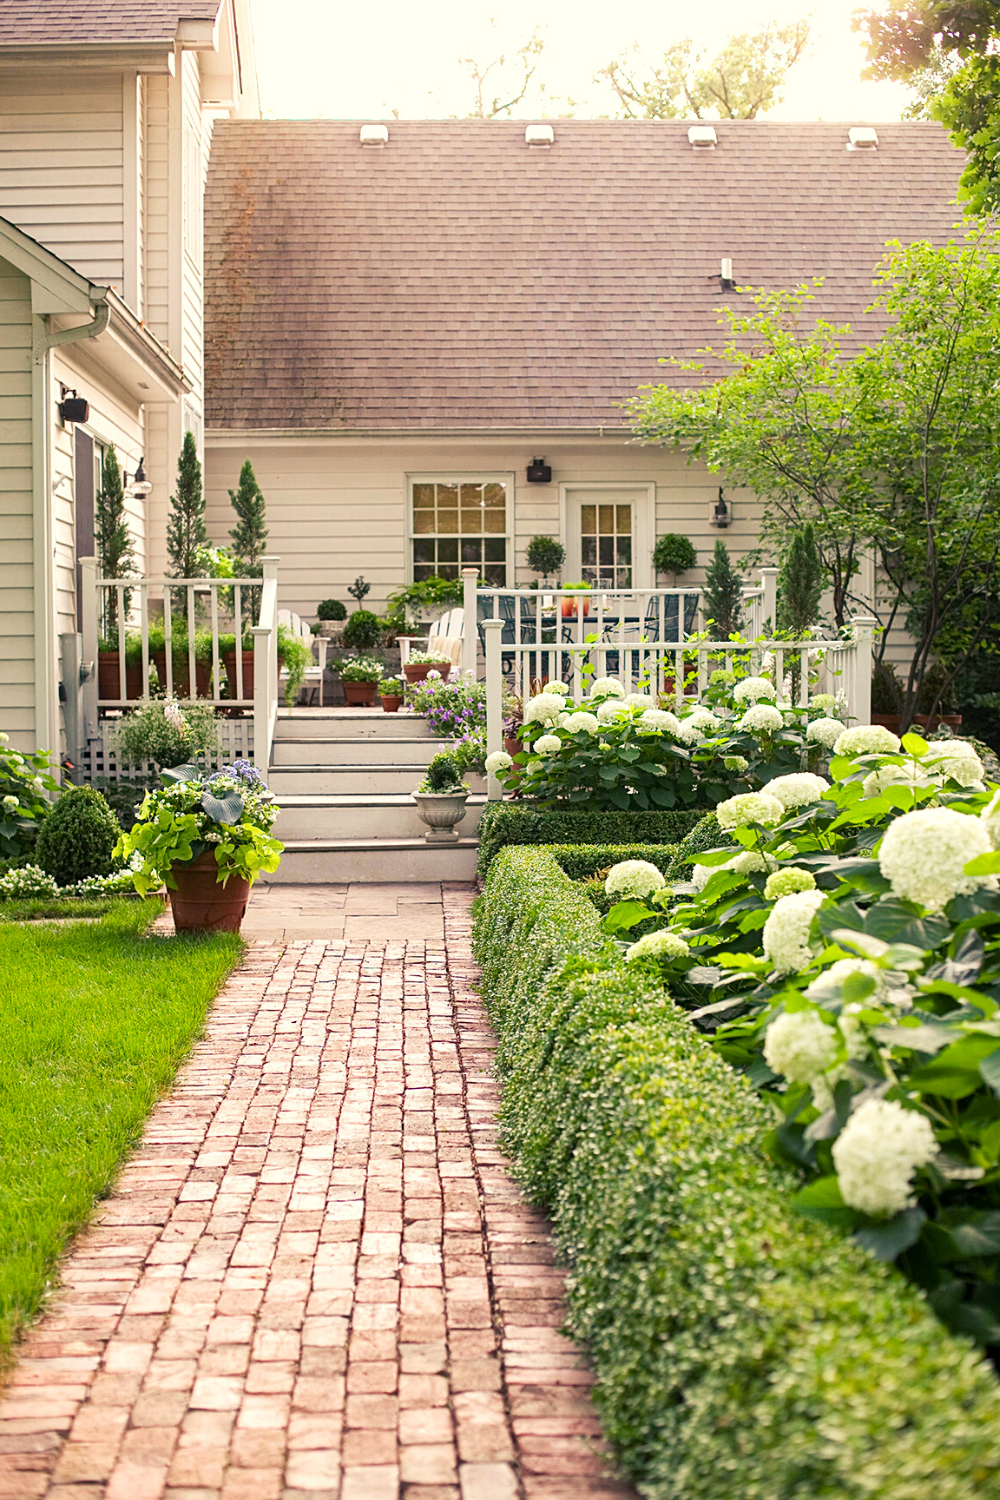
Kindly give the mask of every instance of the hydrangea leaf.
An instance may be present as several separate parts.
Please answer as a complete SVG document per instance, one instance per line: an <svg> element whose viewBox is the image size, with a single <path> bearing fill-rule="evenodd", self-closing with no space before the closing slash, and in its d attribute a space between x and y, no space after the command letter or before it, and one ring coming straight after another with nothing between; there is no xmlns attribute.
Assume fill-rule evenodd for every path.
<svg viewBox="0 0 1000 1500"><path fill-rule="evenodd" d="M910 1074L906 1081L908 1089L945 1098L960 1099L972 1094L979 1088L982 1081L980 1066L983 1059L998 1051L995 1038L972 1034L946 1048L930 1063Z"/></svg>
<svg viewBox="0 0 1000 1500"><path fill-rule="evenodd" d="M879 1259L888 1262L896 1259L899 1254L913 1246L919 1238L927 1216L921 1208L913 1207L901 1211L883 1224L871 1224L857 1230L854 1235L855 1241Z"/></svg>

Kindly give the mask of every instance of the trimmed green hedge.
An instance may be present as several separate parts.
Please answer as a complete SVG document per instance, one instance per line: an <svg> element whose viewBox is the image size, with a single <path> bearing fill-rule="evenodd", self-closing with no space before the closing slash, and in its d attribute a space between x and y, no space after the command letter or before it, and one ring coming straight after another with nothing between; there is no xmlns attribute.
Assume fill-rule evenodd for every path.
<svg viewBox="0 0 1000 1500"><path fill-rule="evenodd" d="M554 844L545 846L554 856L558 865L571 880L584 880L601 870L622 861L642 859L654 864L666 876L676 854L677 846L669 844L663 845L627 844L606 845L594 844Z"/></svg>
<svg viewBox="0 0 1000 1500"><path fill-rule="evenodd" d="M733 842L731 838L720 829L716 812L705 813L679 844L669 869L665 872L671 881L691 880L693 867L690 861L693 855Z"/></svg>
<svg viewBox="0 0 1000 1500"><path fill-rule="evenodd" d="M790 1179L767 1162L759 1142L771 1123L765 1106L710 1048L660 988L623 966L586 893L568 879L551 850L509 849L496 860L476 916L475 938L486 1000L500 1039L505 1141L528 1195L551 1212L561 1254L571 1267L568 1291L573 1331L588 1343L599 1378L597 1400L620 1461L652 1500L985 1500L1000 1498L1000 1395L994 1375L969 1343L949 1335L895 1270L867 1257L849 1239L790 1212Z"/></svg>
<svg viewBox="0 0 1000 1500"><path fill-rule="evenodd" d="M633 845L642 843L652 845L676 844L705 816L705 808L654 812L632 812L572 810L542 810L532 805L509 801L489 803L484 809L478 828L478 873L484 880L495 855L506 845L565 844Z"/></svg>

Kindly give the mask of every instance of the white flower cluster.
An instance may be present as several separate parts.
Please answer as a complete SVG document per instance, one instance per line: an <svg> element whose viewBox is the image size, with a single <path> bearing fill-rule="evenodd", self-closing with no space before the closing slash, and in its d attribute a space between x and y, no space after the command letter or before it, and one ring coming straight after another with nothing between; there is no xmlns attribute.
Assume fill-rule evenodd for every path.
<svg viewBox="0 0 1000 1500"><path fill-rule="evenodd" d="M737 703L750 702L756 702L762 699L774 699L776 695L776 689L773 683L766 678L759 676L749 676L736 683L733 689L733 698Z"/></svg>
<svg viewBox="0 0 1000 1500"><path fill-rule="evenodd" d="M844 730L834 742L833 749L838 756L857 756L869 754L897 754L901 747L901 739L883 726L875 725L863 725Z"/></svg>
<svg viewBox="0 0 1000 1500"><path fill-rule="evenodd" d="M723 765L726 770L734 773L741 774L748 769L749 763L745 757L738 755L731 755L723 757Z"/></svg>
<svg viewBox="0 0 1000 1500"><path fill-rule="evenodd" d="M820 890L806 890L781 897L775 904L763 928L763 953L775 970L781 973L799 972L808 966L812 956L809 944L809 934L814 916L826 897Z"/></svg>
<svg viewBox="0 0 1000 1500"><path fill-rule="evenodd" d="M807 890L815 889L815 879L809 871L793 866L777 870L769 876L764 888L765 900L776 901L784 896Z"/></svg>
<svg viewBox="0 0 1000 1500"><path fill-rule="evenodd" d="M837 705L835 695L823 693L814 695L810 700L809 707L825 715L831 715L835 712Z"/></svg>
<svg viewBox="0 0 1000 1500"><path fill-rule="evenodd" d="M676 736L687 746L692 747L702 742L705 736L700 726L691 719L687 718L681 722Z"/></svg>
<svg viewBox="0 0 1000 1500"><path fill-rule="evenodd" d="M654 709L658 706L657 701L653 696L645 693L636 692L627 695L622 701L624 705L633 708L637 708L645 710Z"/></svg>
<svg viewBox="0 0 1000 1500"><path fill-rule="evenodd" d="M830 1067L836 1059L837 1039L835 1028L825 1022L815 1010L784 1012L775 1018L767 1028L764 1040L764 1058L772 1071L783 1076L791 1083L807 1084Z"/></svg>
<svg viewBox="0 0 1000 1500"><path fill-rule="evenodd" d="M18 797L13 795L6 795L3 799L3 804L7 809L12 810L17 809L20 805Z"/></svg>
<svg viewBox="0 0 1000 1500"><path fill-rule="evenodd" d="M954 739L948 741L932 743L923 764L933 771L943 775L967 788L981 789L984 770L982 762L974 747L966 741Z"/></svg>
<svg viewBox="0 0 1000 1500"><path fill-rule="evenodd" d="M781 712L770 704L760 703L750 708L737 723L735 728L757 734L771 734L783 727L784 721Z"/></svg>
<svg viewBox="0 0 1000 1500"><path fill-rule="evenodd" d="M605 893L609 896L644 898L665 886L666 882L662 872L652 863L641 860L626 860L618 863L611 868L605 880Z"/></svg>
<svg viewBox="0 0 1000 1500"><path fill-rule="evenodd" d="M829 788L829 783L822 777L807 772L783 775L769 781L766 786L766 791L778 799L786 810L792 810L818 801Z"/></svg>
<svg viewBox="0 0 1000 1500"><path fill-rule="evenodd" d="M528 724L537 722L544 723L554 723L565 707L563 697L557 693L545 691L532 697L525 706L523 714L523 723Z"/></svg>
<svg viewBox="0 0 1000 1500"><path fill-rule="evenodd" d="M608 724L627 713L627 708L620 700L606 699L601 702L596 711L599 722L603 724Z"/></svg>
<svg viewBox="0 0 1000 1500"><path fill-rule="evenodd" d="M640 727L679 736L680 730L680 722L672 712L656 709L647 709L641 716L639 722Z"/></svg>
<svg viewBox="0 0 1000 1500"><path fill-rule="evenodd" d="M836 718L829 717L815 720L808 725L806 732L806 738L808 742L819 745L830 750L845 731L846 726Z"/></svg>
<svg viewBox="0 0 1000 1500"><path fill-rule="evenodd" d="M963 874L965 864L991 848L988 830L980 819L946 808L935 807L909 812L891 823L883 838L879 856L881 874L889 880L895 895L923 906L932 911L940 911L958 894L970 894L986 881L995 881L995 877L974 877Z"/></svg>
<svg viewBox="0 0 1000 1500"><path fill-rule="evenodd" d="M745 850L736 855L725 864L724 868L734 873L741 875L770 872L777 870L777 862L774 857L754 850Z"/></svg>
<svg viewBox="0 0 1000 1500"><path fill-rule="evenodd" d="M637 960L652 959L660 961L669 961L676 958L687 957L690 953L689 945L676 934L666 931L659 931L642 936L626 950L625 959L629 962Z"/></svg>
<svg viewBox="0 0 1000 1500"><path fill-rule="evenodd" d="M753 823L769 827L776 826L784 815L784 807L780 801L766 792L752 792L737 795L718 804L715 810L720 827L726 831Z"/></svg>
<svg viewBox="0 0 1000 1500"><path fill-rule="evenodd" d="M601 677L594 680L591 689L591 696L605 698L611 697L621 699L625 698L625 690L623 685L618 679L610 677Z"/></svg>
<svg viewBox="0 0 1000 1500"><path fill-rule="evenodd" d="M504 750L496 750L486 757L485 764L486 772L491 775L499 775L509 770L513 763L512 757Z"/></svg>
<svg viewBox="0 0 1000 1500"><path fill-rule="evenodd" d="M925 1116L891 1101L868 1099L853 1112L831 1149L843 1199L850 1206L869 1215L894 1214L910 1206L913 1173L917 1168L927 1165L938 1152L931 1124Z"/></svg>
<svg viewBox="0 0 1000 1500"><path fill-rule="evenodd" d="M838 1000L844 982L853 975L860 974L873 978L876 987L864 1004L877 1005L885 1002L888 996L888 989L884 972L872 960L856 958L846 958L836 961L807 987L805 994L822 1006Z"/></svg>
<svg viewBox="0 0 1000 1500"><path fill-rule="evenodd" d="M565 682L559 681L545 683L544 691L549 694L559 694L565 697L570 694L570 688Z"/></svg>
<svg viewBox="0 0 1000 1500"><path fill-rule="evenodd" d="M132 878L132 868L121 869L108 875L87 877L73 885L61 889L60 894L64 896L81 897L134 894L135 890Z"/></svg>
<svg viewBox="0 0 1000 1500"><path fill-rule="evenodd" d="M571 733L589 732L593 734L598 733L601 727L600 722L596 715L587 711L576 711L566 715L562 720L562 727Z"/></svg>
<svg viewBox="0 0 1000 1500"><path fill-rule="evenodd" d="M901 763L891 763L869 773L863 780L862 786L865 797L877 797L891 785L904 784L912 787L929 785L929 778L917 763L908 761Z"/></svg>
<svg viewBox="0 0 1000 1500"><path fill-rule="evenodd" d="M57 886L53 877L39 867L32 865L28 865L10 870L0 877L0 900L18 900L53 897L57 894Z"/></svg>
<svg viewBox="0 0 1000 1500"><path fill-rule="evenodd" d="M558 753L562 747L562 741L555 734L544 734L535 740L532 746L532 750L535 755L545 756Z"/></svg>

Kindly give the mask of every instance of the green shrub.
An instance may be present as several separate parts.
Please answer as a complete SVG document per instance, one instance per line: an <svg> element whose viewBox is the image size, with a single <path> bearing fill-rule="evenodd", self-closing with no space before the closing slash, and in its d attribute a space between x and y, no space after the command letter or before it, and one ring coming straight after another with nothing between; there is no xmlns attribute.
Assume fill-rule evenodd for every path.
<svg viewBox="0 0 1000 1500"><path fill-rule="evenodd" d="M697 553L691 540L685 535L668 533L660 536L654 547L652 558L654 569L659 573L675 574L687 571L697 565Z"/></svg>
<svg viewBox="0 0 1000 1500"><path fill-rule="evenodd" d="M676 881L691 879L692 867L690 861L694 855L716 847L720 847L733 841L719 828L717 815L713 812L705 813L681 841L677 848L669 868L664 872L669 880Z"/></svg>
<svg viewBox="0 0 1000 1500"><path fill-rule="evenodd" d="M432 757L428 763L427 774L420 784L419 791L423 794L448 794L469 790L462 780L463 767L460 759L456 754L441 752Z"/></svg>
<svg viewBox="0 0 1000 1500"><path fill-rule="evenodd" d="M319 621L332 621L336 622L346 620L348 612L345 605L337 599L327 599L319 603L317 607L317 616Z"/></svg>
<svg viewBox="0 0 1000 1500"><path fill-rule="evenodd" d="M165 702L154 699L122 717L112 736L112 745L121 763L136 767L147 761L165 768L216 757L220 730L218 717L212 705L207 703L189 702L181 708L173 707L168 718Z"/></svg>
<svg viewBox="0 0 1000 1500"><path fill-rule="evenodd" d="M576 881L588 879L597 872L621 861L643 859L654 864L666 875L675 855L677 846L668 844L651 846L638 843L605 845L589 844L555 844L546 846L555 858L559 866L571 879Z"/></svg>
<svg viewBox="0 0 1000 1500"><path fill-rule="evenodd" d="M572 1270L568 1287L571 1327L588 1344L599 1378L596 1396L619 1460L650 1500L959 1500L1000 1496L995 1433L998 1404L995 1378L967 1341L944 1334L919 1293L833 1230L798 1218L790 1211L787 1181L768 1162L760 1144L771 1123L767 1108L693 1029L660 987L619 966L617 948L600 932L598 913L546 850L508 849L496 861L477 913L475 936L485 997L500 1040L498 1064L506 1083L501 1124L528 1196L552 1214L560 1252Z"/></svg>
<svg viewBox="0 0 1000 1500"><path fill-rule="evenodd" d="M112 868L112 854L120 832L118 820L102 794L92 786L71 787L62 793L40 831L35 852L38 865L52 876L59 885L72 885L90 876L109 874Z"/></svg>
<svg viewBox="0 0 1000 1500"><path fill-rule="evenodd" d="M350 615L344 628L343 637L344 645L353 650L370 650L378 646L382 638L383 627L377 616L371 611L359 609Z"/></svg>
<svg viewBox="0 0 1000 1500"><path fill-rule="evenodd" d="M611 811L592 812L585 809L542 810L530 805L513 802L495 802L484 808L478 830L479 843L478 872L484 879L494 858L505 845L552 844L570 844L574 845L677 844L705 814L705 808L662 811L627 812Z"/></svg>

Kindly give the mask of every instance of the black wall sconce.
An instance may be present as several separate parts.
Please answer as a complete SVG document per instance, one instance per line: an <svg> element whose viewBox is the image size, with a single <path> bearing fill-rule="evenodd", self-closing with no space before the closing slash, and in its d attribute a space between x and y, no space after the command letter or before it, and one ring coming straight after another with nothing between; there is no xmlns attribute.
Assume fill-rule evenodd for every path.
<svg viewBox="0 0 1000 1500"><path fill-rule="evenodd" d="M732 514L725 500L723 490L721 486L718 491L718 498L714 505L710 519L710 525L715 528L722 529L728 528L732 523Z"/></svg>
<svg viewBox="0 0 1000 1500"><path fill-rule="evenodd" d="M545 463L544 458L533 458L526 471L528 483L551 483L552 473L551 466Z"/></svg>
<svg viewBox="0 0 1000 1500"><path fill-rule="evenodd" d="M130 482L127 472L123 475L124 488L137 498L148 496L152 492L153 486L148 480L144 468L144 459L140 456L137 469Z"/></svg>
<svg viewBox="0 0 1000 1500"><path fill-rule="evenodd" d="M90 410L88 401L78 396L77 392L61 385L60 387L61 397L58 407L60 418L63 424L74 423L86 423L89 419Z"/></svg>

